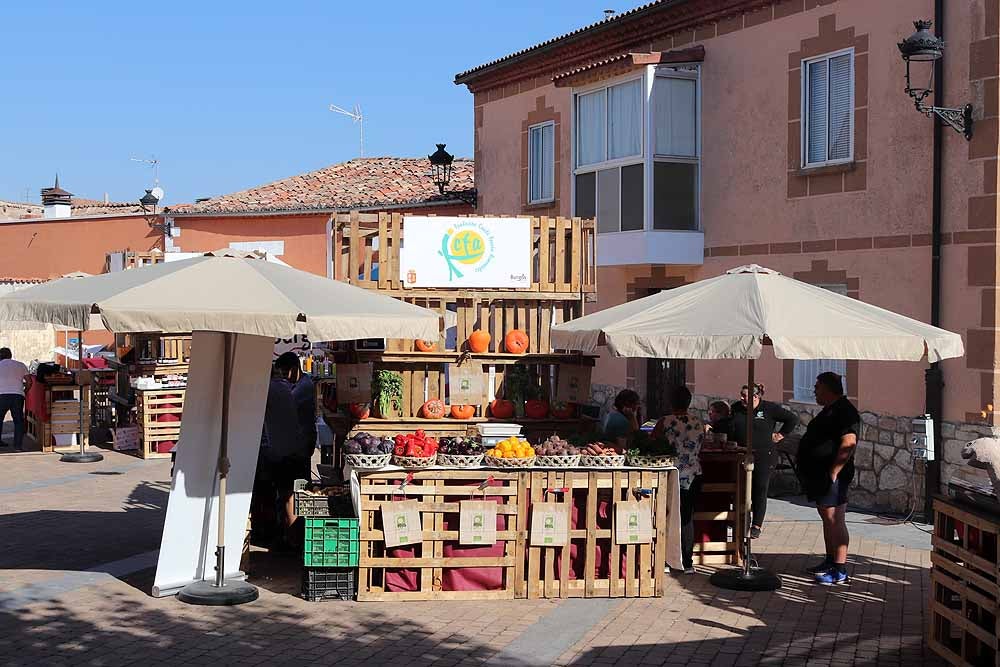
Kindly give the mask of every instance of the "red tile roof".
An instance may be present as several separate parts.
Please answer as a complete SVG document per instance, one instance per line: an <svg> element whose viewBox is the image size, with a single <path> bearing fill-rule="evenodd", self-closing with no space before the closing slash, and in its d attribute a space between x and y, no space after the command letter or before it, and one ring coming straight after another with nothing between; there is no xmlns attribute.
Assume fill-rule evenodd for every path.
<svg viewBox="0 0 1000 667"><path fill-rule="evenodd" d="M73 197L71 201L71 217L106 215L116 215L132 213L141 213L141 206L136 202L109 202ZM20 202L12 202L0 200L0 220L14 220L39 219L43 217L44 207L40 204ZM64 220L69 218L60 218Z"/></svg>
<svg viewBox="0 0 1000 667"><path fill-rule="evenodd" d="M473 160L456 157L448 191L442 196L433 182L430 165L427 158L372 157L355 159L239 192L219 196L195 203L168 207L167 211L178 214L245 213L308 210L372 208L412 204L447 203L457 201L456 193L464 195L474 190Z"/></svg>

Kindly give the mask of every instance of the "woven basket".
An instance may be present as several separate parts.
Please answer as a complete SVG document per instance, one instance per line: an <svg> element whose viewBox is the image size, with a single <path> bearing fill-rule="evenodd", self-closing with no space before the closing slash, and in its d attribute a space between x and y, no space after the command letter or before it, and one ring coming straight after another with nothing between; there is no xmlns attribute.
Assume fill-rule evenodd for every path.
<svg viewBox="0 0 1000 667"><path fill-rule="evenodd" d="M388 465L392 457L392 454L345 454L345 460L346 464L356 469L363 470L378 470Z"/></svg>
<svg viewBox="0 0 1000 667"><path fill-rule="evenodd" d="M506 468L524 468L531 467L535 461L537 457L523 458L495 458L488 455L484 457L484 465L489 467Z"/></svg>
<svg viewBox="0 0 1000 667"><path fill-rule="evenodd" d="M625 464L626 455L581 455L580 460L581 467L598 468L612 468L623 467Z"/></svg>
<svg viewBox="0 0 1000 667"><path fill-rule="evenodd" d="M475 468L481 465L483 458L483 454L466 455L450 454L437 453L437 465L461 468Z"/></svg>
<svg viewBox="0 0 1000 667"><path fill-rule="evenodd" d="M642 455L628 456L628 466L651 468L663 468L674 467L676 464L677 457L673 455Z"/></svg>
<svg viewBox="0 0 1000 667"><path fill-rule="evenodd" d="M406 456L394 455L392 459L394 464L404 468L410 468L419 469L431 467L435 464L436 459L436 455L426 457Z"/></svg>
<svg viewBox="0 0 1000 667"><path fill-rule="evenodd" d="M538 467L565 468L579 467L581 455L536 455L534 465Z"/></svg>

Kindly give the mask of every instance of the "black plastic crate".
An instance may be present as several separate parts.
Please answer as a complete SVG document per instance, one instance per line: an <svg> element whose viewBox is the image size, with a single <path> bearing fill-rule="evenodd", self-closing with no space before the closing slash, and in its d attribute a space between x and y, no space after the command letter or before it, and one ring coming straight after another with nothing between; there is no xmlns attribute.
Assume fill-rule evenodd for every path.
<svg viewBox="0 0 1000 667"><path fill-rule="evenodd" d="M354 517L355 515L350 493L329 496L309 493L304 490L307 483L303 480L296 480L294 490L294 501L295 515L303 517L316 517L320 518L331 517L335 518L342 517Z"/></svg>
<svg viewBox="0 0 1000 667"><path fill-rule="evenodd" d="M355 600L358 571L354 568L303 568L303 572L301 596L308 601L333 600Z"/></svg>

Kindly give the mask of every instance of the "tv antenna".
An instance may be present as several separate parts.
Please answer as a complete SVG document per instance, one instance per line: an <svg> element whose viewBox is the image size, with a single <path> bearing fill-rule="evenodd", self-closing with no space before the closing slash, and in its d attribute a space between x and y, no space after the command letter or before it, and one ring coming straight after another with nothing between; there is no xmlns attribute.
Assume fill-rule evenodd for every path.
<svg viewBox="0 0 1000 667"><path fill-rule="evenodd" d="M133 157L130 158L131 161L144 163L150 165L152 169L154 177L154 187L151 192L158 199L162 199L164 195L164 190L159 186L158 169L160 160L155 157L155 155L151 155L148 159Z"/></svg>
<svg viewBox="0 0 1000 667"><path fill-rule="evenodd" d="M360 157L364 157L364 118L359 104L356 104L353 111L350 111L333 104L329 104L329 111L341 114L350 118L359 125L360 133Z"/></svg>

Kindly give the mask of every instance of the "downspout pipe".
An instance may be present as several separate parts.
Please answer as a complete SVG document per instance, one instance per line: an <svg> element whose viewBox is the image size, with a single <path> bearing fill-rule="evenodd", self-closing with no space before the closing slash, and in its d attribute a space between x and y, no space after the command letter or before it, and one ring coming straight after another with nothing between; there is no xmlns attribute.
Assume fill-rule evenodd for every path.
<svg viewBox="0 0 1000 667"><path fill-rule="evenodd" d="M933 128L931 264L930 324L941 327L941 262L942 240L942 183L943 157L942 153L943 125L940 119L934 118ZM933 521L932 496L941 492L941 461L944 451L941 433L942 429L944 376L939 362L934 362L925 372L925 411L932 417L934 437L933 450L934 460L928 464L925 479L926 484L924 513L926 522ZM943 107L945 77L942 58L934 61L934 106ZM944 39L944 0L934 0L934 24L937 38Z"/></svg>

